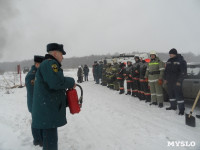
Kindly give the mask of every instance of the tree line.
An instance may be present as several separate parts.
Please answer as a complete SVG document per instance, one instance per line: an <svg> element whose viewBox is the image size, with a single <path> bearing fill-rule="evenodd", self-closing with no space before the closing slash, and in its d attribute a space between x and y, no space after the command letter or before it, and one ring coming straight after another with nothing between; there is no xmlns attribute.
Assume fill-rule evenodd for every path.
<svg viewBox="0 0 200 150"><path fill-rule="evenodd" d="M119 53L114 53L116 54L97 55L91 55L82 57L78 57L64 58L62 64L62 68L65 69L74 68L78 68L78 66L87 64L91 68L95 60L96 61L101 60L107 58L111 58L114 56L119 56ZM31 68L31 67L34 63L32 58L31 60L27 60L11 62L1 62L0 65L0 74L1 74L8 71L16 71L17 73L17 65L19 65L21 66L21 70L23 70L24 67L28 67ZM200 55L195 55L191 52L187 53L184 53L182 54L187 62L199 62ZM158 53L160 59L164 61L167 61L169 57L169 54L167 53ZM139 54L139 52L132 52L134 53L129 53L132 54Z"/></svg>

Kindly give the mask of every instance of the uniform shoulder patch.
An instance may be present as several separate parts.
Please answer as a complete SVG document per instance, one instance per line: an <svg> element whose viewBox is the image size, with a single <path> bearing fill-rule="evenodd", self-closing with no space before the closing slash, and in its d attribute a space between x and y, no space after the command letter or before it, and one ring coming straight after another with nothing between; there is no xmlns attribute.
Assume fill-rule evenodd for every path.
<svg viewBox="0 0 200 150"><path fill-rule="evenodd" d="M58 68L57 64L52 64L52 68L54 72L58 72Z"/></svg>
<svg viewBox="0 0 200 150"><path fill-rule="evenodd" d="M35 79L31 80L31 85L34 85L35 80L33 80Z"/></svg>

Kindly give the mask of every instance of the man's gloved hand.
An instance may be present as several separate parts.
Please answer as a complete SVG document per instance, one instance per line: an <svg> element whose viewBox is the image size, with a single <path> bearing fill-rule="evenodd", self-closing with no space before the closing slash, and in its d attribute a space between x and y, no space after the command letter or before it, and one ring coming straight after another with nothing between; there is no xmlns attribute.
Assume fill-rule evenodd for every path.
<svg viewBox="0 0 200 150"><path fill-rule="evenodd" d="M167 80L164 80L164 84L167 84Z"/></svg>
<svg viewBox="0 0 200 150"><path fill-rule="evenodd" d="M163 84L163 80L161 79L159 79L158 82L159 85L162 85Z"/></svg>
<svg viewBox="0 0 200 150"><path fill-rule="evenodd" d="M177 81L176 86L181 86L181 84L182 83L178 82Z"/></svg>

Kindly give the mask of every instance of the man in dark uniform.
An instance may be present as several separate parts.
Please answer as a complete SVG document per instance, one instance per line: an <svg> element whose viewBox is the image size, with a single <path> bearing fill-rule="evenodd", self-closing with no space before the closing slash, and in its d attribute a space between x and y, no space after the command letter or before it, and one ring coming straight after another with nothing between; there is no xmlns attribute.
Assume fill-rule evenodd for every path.
<svg viewBox="0 0 200 150"><path fill-rule="evenodd" d="M123 63L120 63L119 68L117 79L119 83L120 88L119 86L120 91L119 94L123 94L124 92L124 77L126 72L125 71L125 65L126 67L125 63L121 62Z"/></svg>
<svg viewBox="0 0 200 150"><path fill-rule="evenodd" d="M51 43L47 45L47 52L50 53L45 55L45 59L40 65L37 71L35 81L33 100L32 113L32 127L42 130L43 142L43 150L58 150L58 139L57 128L63 126L67 123L66 116L66 89L76 88L75 82L73 78L69 77L64 77L63 71L61 67L61 63L63 59L63 57L66 53L63 48L63 45L55 43Z"/></svg>
<svg viewBox="0 0 200 150"><path fill-rule="evenodd" d="M77 74L78 80L77 81L78 83L82 83L83 81L82 80L83 74L83 70L81 66L79 66L78 69Z"/></svg>
<svg viewBox="0 0 200 150"><path fill-rule="evenodd" d="M44 59L44 57L42 56L35 55L34 58L34 64L31 68L31 69L28 73L25 78L25 82L27 91L27 104L29 112L32 113L33 94L34 90L34 85L35 77L37 69L38 67L39 69L40 64ZM42 133L40 129L33 128L31 125L32 134L33 138L33 143L35 146L38 145L42 146Z"/></svg>
<svg viewBox="0 0 200 150"><path fill-rule="evenodd" d="M102 86L107 86L107 81L106 74L107 64L107 60L104 60L104 62L102 70L102 84L101 82Z"/></svg>
<svg viewBox="0 0 200 150"><path fill-rule="evenodd" d="M133 82L131 74L132 66L132 62L131 61L127 61L127 65L126 70L125 77L127 84L127 91L126 95L131 95L132 85Z"/></svg>
<svg viewBox="0 0 200 150"><path fill-rule="evenodd" d="M102 77L103 65L103 61L99 61L99 78L101 81L101 85L102 83Z"/></svg>
<svg viewBox="0 0 200 150"><path fill-rule="evenodd" d="M88 81L89 68L85 63L84 69L83 67L84 76L85 78L84 77L85 81Z"/></svg>
<svg viewBox="0 0 200 150"><path fill-rule="evenodd" d="M143 99L147 100L144 102L150 102L151 100L150 88L148 86L148 82L145 78L145 75L148 63L144 60L149 57L148 56L147 54L141 54L140 57L140 80L139 78L140 82L140 89L141 97L142 101Z"/></svg>
<svg viewBox="0 0 200 150"><path fill-rule="evenodd" d="M135 60L135 62L132 67L131 74L133 80L132 87L132 96L137 97L141 100L142 100L141 97L139 82L139 80L140 72L139 74L140 68L140 61L139 56L136 55L134 58Z"/></svg>
<svg viewBox="0 0 200 150"><path fill-rule="evenodd" d="M180 115L184 115L185 106L184 105L184 100L182 90L182 83L187 74L187 64L183 57L179 54L178 54L176 49L172 48L169 52L170 57L167 62L164 74L164 83L167 84L170 103L170 107L166 108L166 110L176 110L177 108L177 104L178 102L179 114Z"/></svg>
<svg viewBox="0 0 200 150"><path fill-rule="evenodd" d="M94 63L94 74L96 83L94 84L99 84L100 75L101 75L100 71L100 67L98 63L97 62L96 60Z"/></svg>

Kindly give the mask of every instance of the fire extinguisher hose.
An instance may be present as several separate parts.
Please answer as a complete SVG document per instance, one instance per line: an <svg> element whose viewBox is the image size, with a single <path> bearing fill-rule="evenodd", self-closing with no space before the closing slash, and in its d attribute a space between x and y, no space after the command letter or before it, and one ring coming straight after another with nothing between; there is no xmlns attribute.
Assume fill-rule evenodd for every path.
<svg viewBox="0 0 200 150"><path fill-rule="evenodd" d="M80 88L81 92L81 97L80 95L79 101L80 109L82 107L83 99L83 91L82 87L78 84L75 85Z"/></svg>

